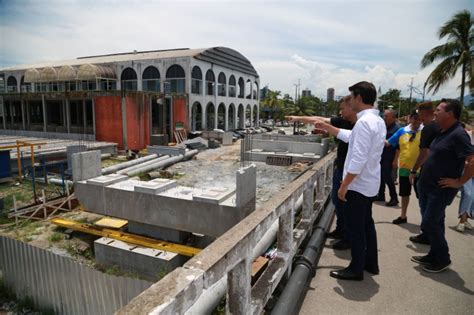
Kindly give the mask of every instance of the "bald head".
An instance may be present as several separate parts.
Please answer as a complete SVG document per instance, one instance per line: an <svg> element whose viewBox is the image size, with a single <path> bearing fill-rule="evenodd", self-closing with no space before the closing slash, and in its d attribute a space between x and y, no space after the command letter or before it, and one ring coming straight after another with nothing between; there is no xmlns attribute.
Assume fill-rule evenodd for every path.
<svg viewBox="0 0 474 315"><path fill-rule="evenodd" d="M386 109L384 112L384 120L387 126L389 126L396 122L396 112L392 109Z"/></svg>

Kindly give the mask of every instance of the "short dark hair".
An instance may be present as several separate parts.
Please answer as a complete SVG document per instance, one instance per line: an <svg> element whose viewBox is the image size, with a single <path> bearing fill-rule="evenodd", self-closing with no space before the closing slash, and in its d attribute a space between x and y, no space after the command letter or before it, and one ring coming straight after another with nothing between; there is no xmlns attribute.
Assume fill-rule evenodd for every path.
<svg viewBox="0 0 474 315"><path fill-rule="evenodd" d="M445 110L447 112L453 112L454 118L460 121L462 109L462 105L460 101L455 99L444 99L444 97L441 101L441 103L446 103Z"/></svg>
<svg viewBox="0 0 474 315"><path fill-rule="evenodd" d="M364 104L373 105L374 105L375 99L376 101L377 94L375 86L371 83L366 81L361 81L349 87L349 91L355 96L360 95Z"/></svg>
<svg viewBox="0 0 474 315"><path fill-rule="evenodd" d="M428 101L420 103L417 105L417 109L420 110L433 110L433 103L431 101Z"/></svg>

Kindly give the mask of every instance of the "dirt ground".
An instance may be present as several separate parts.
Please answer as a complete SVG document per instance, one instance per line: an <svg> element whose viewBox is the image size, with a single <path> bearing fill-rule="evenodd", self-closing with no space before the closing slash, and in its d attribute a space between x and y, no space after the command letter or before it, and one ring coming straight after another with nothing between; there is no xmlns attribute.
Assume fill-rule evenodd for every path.
<svg viewBox="0 0 474 315"><path fill-rule="evenodd" d="M194 187L218 187L235 188L236 182L236 172L240 166L240 143L239 141L230 146L222 146L215 149L211 149L201 152L192 159L188 161L182 162L169 167L166 171L179 176L175 176L179 185ZM262 162L250 162L255 164L257 168L257 205L264 203L272 196L282 190L285 186L299 175L305 166L300 164L295 167L279 166L267 165Z"/></svg>

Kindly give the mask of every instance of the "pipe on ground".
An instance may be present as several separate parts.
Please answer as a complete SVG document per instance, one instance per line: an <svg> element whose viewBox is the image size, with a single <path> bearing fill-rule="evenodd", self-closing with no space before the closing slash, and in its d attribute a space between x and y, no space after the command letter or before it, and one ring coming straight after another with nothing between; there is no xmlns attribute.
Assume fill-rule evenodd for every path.
<svg viewBox="0 0 474 315"><path fill-rule="evenodd" d="M56 185L63 185L63 183L62 179L58 178L54 178L50 177L48 179L48 183ZM68 180L64 180L64 184L66 184L66 181L69 186L69 187L73 187L74 183L72 181ZM42 178L35 178L35 181L39 182L44 183L46 182L44 178L40 177Z"/></svg>
<svg viewBox="0 0 474 315"><path fill-rule="evenodd" d="M110 174L122 169L138 164L157 158L157 154L152 154L147 156L133 160L126 162L121 163L111 166L102 169L102 174L105 175Z"/></svg>
<svg viewBox="0 0 474 315"><path fill-rule="evenodd" d="M323 248L326 237L325 236L334 215L334 207L331 202L325 210L312 236L307 245L303 255L298 258L294 265L293 273L291 274L290 278L271 313L277 315L297 314L298 313L307 290L309 282L314 275L316 266Z"/></svg>
<svg viewBox="0 0 474 315"><path fill-rule="evenodd" d="M150 160L146 161L142 163L131 166L121 170L117 171L116 174L126 174L137 169L142 168L148 165L154 164L160 161L162 161L169 158L171 156L167 155L166 155Z"/></svg>
<svg viewBox="0 0 474 315"><path fill-rule="evenodd" d="M180 155L171 157L165 160L159 161L153 164L147 165L125 173L123 174L130 176L134 176L138 174L151 171L159 168L163 168L178 162L182 160L187 159L193 156L198 153L198 150L190 150L192 151L187 151L184 155Z"/></svg>

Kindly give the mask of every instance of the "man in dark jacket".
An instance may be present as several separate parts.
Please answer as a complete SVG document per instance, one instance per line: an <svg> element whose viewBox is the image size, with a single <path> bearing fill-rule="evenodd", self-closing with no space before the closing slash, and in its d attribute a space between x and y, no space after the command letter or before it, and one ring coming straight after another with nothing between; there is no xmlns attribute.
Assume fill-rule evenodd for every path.
<svg viewBox="0 0 474 315"><path fill-rule="evenodd" d="M386 203L386 206L395 206L399 203L395 186L394 181L392 175L394 157L395 159L396 148L392 146L386 146L383 151L381 159L381 182L379 192L375 200L385 202L385 186L387 186L389 191L390 197L390 201ZM386 125L387 131L386 139L389 139L400 127L396 122L396 112L392 109L388 109L384 111L384 120Z"/></svg>

